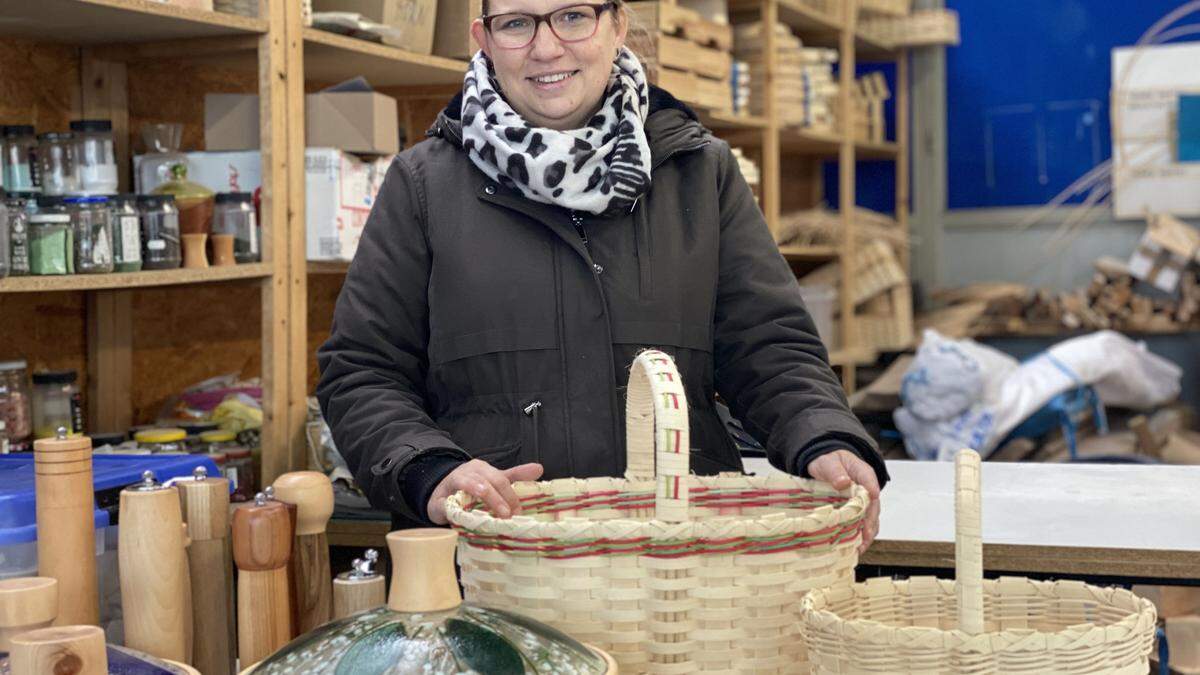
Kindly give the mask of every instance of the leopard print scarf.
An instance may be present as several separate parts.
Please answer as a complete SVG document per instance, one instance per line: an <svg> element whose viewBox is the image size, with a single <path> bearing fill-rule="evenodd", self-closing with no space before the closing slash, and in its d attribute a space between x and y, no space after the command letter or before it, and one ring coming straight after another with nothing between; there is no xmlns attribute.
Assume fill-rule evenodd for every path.
<svg viewBox="0 0 1200 675"><path fill-rule="evenodd" d="M499 92L487 59L481 51L475 55L465 76L461 113L464 147L473 163L491 178L533 200L587 213L610 215L628 211L650 186L651 157L643 126L648 112L648 88L643 68L635 55L623 46L613 64L612 73L603 105L584 128L562 131L531 126L514 111Z"/></svg>

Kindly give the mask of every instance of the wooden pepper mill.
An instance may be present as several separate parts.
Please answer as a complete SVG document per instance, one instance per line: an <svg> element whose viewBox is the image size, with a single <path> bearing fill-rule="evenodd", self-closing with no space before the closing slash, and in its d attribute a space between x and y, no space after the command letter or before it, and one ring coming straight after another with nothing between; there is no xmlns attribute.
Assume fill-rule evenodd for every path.
<svg viewBox="0 0 1200 675"><path fill-rule="evenodd" d="M10 672L14 675L46 675L63 673L73 675L108 675L108 664L104 631L98 626L55 626L26 632L14 637L9 658Z"/></svg>
<svg viewBox="0 0 1200 675"><path fill-rule="evenodd" d="M38 568L38 575L58 580L58 605L54 625L99 624L99 607L95 552L95 514L91 439L82 436L68 437L65 428L59 427L56 438L35 440L34 448Z"/></svg>
<svg viewBox="0 0 1200 675"><path fill-rule="evenodd" d="M157 483L152 471L145 471L142 482L121 490L119 505L119 566L126 646L163 659L190 663L192 652L192 630L191 595L185 533L178 489Z"/></svg>
<svg viewBox="0 0 1200 675"><path fill-rule="evenodd" d="M375 571L374 566L378 562L379 553L374 549L367 549L364 558L353 561L351 570L340 574L333 580L333 619L340 619L352 614L382 606L386 603L386 589L384 576Z"/></svg>
<svg viewBox="0 0 1200 675"><path fill-rule="evenodd" d="M229 481L222 477L209 477L205 468L201 466L195 469L192 478L173 483L179 493L191 541L188 554L191 578L192 620L194 634L202 637L193 641L192 664L205 675L227 675L235 671L233 645L235 637L232 606L233 601L229 539Z"/></svg>
<svg viewBox="0 0 1200 675"><path fill-rule="evenodd" d="M11 652L11 639L16 635L32 630L49 626L54 619L58 608L58 583L56 579L47 577L19 577L0 581L0 652Z"/></svg>
<svg viewBox="0 0 1200 675"><path fill-rule="evenodd" d="M239 508L233 514L233 555L239 571L237 600L238 638L238 653L241 664L255 664L287 643L290 638L290 617L287 567L291 554L292 541L287 509L283 503L268 500L265 494L258 493L253 504Z"/></svg>
<svg viewBox="0 0 1200 675"><path fill-rule="evenodd" d="M294 546L289 566L289 576L294 588L292 596L296 603L292 608L294 635L304 634L331 620L332 590L326 527L333 511L334 499L331 481L325 474L314 471L284 473L273 483L275 499L296 505L297 513Z"/></svg>
<svg viewBox="0 0 1200 675"><path fill-rule="evenodd" d="M297 595L297 585L294 580L294 568L290 559L288 566L289 616L289 639L298 637L299 618L297 612L299 605L299 599ZM288 539L293 542L293 559L298 516L298 506L294 503L276 500L274 485L268 485L263 488L263 493L267 501L275 502L283 505L287 510L289 521Z"/></svg>

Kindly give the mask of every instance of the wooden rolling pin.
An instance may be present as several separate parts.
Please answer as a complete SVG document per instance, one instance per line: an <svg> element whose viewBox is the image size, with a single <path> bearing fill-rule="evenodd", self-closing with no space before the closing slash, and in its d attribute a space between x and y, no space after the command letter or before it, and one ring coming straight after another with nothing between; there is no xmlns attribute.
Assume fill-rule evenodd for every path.
<svg viewBox="0 0 1200 675"><path fill-rule="evenodd" d="M11 675L108 675L108 664L104 631L100 627L87 625L83 626L55 626L26 632L14 637L9 658Z"/></svg>
<svg viewBox="0 0 1200 675"><path fill-rule="evenodd" d="M153 472L145 471L142 482L121 490L119 505L119 570L126 646L163 659L190 663L192 650L190 582L180 499L177 489L156 482Z"/></svg>
<svg viewBox="0 0 1200 675"><path fill-rule="evenodd" d="M314 471L284 473L273 483L275 499L297 506L297 515L294 545L289 567L289 575L294 591L291 596L297 603L292 609L294 634L304 634L329 621L332 607L332 588L326 528L333 511L334 499L331 481L325 474Z"/></svg>
<svg viewBox="0 0 1200 675"><path fill-rule="evenodd" d="M233 556L239 570L237 599L238 653L241 664L256 664L287 643L290 638L290 619L287 565L291 555L290 525L286 506L281 502L269 501L264 493L258 493L253 504L236 509L233 516Z"/></svg>
<svg viewBox="0 0 1200 675"><path fill-rule="evenodd" d="M228 675L235 672L233 642L235 638L232 605L233 601L229 539L229 481L221 477L208 477L205 467L196 467L192 477L174 483L182 502L183 513L191 540L188 555L190 570L193 632L201 638L193 640L192 663L204 675Z"/></svg>
<svg viewBox="0 0 1200 675"><path fill-rule="evenodd" d="M100 621L95 553L95 515L91 439L80 436L68 438L66 429L59 427L56 438L35 440L34 447L38 568L38 576L54 578L58 581L58 604L54 625L96 625Z"/></svg>
<svg viewBox="0 0 1200 675"><path fill-rule="evenodd" d="M363 559L354 559L351 570L340 574L333 580L333 619L340 619L355 613L379 607L386 603L386 588L384 576L375 571L374 566L378 562L379 553L374 549L368 549Z"/></svg>
<svg viewBox="0 0 1200 675"><path fill-rule="evenodd" d="M11 638L21 633L49 626L54 619L58 608L58 583L56 579L47 577L20 577L0 581L0 652L11 652Z"/></svg>

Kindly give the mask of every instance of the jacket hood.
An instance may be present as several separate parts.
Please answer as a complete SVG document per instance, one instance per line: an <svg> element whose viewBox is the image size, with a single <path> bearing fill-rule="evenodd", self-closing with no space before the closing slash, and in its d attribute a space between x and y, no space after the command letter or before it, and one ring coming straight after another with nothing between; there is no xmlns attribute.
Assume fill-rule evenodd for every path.
<svg viewBox="0 0 1200 675"><path fill-rule="evenodd" d="M649 111L645 125L653 166L675 152L695 145L710 135L691 108L663 89L650 84L649 89ZM426 135L443 137L461 150L462 140L461 117L462 95L461 90L450 100Z"/></svg>

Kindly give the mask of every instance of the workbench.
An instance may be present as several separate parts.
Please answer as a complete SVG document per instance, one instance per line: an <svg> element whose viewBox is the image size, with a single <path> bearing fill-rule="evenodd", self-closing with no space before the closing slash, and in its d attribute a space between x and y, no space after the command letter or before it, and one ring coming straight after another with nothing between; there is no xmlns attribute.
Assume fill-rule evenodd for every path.
<svg viewBox="0 0 1200 675"><path fill-rule="evenodd" d="M1151 582L1200 586L1200 466L983 463L983 529L985 570L997 573L1081 578L1108 583ZM881 532L861 561L861 566L880 568L869 574L954 569L953 516L953 464L943 462L887 461L892 480L882 494ZM376 520L338 518L336 514L327 531L331 546L379 547L391 524L384 513ZM745 458L745 471L756 473L775 471L763 458Z"/></svg>

